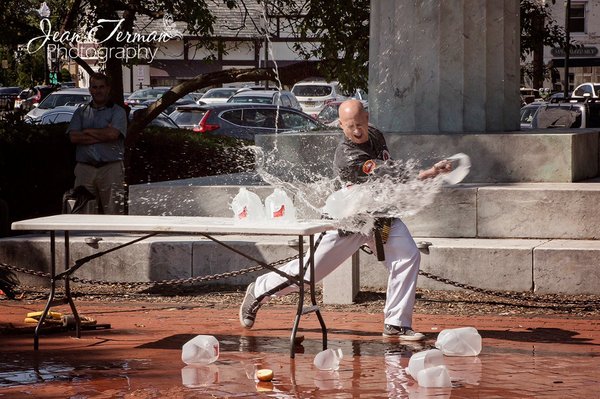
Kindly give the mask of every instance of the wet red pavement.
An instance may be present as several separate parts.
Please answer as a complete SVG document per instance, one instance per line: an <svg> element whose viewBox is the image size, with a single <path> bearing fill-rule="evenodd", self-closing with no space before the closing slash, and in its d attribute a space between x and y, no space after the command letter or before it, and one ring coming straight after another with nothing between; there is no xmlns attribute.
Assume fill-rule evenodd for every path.
<svg viewBox="0 0 600 399"><path fill-rule="evenodd" d="M84 331L81 339L73 338L73 331L42 335L39 352L33 352L31 331L27 331L23 319L27 312L43 309L43 301L30 304L14 301L1 301L0 327L12 323L16 328L0 336L0 398L223 398L227 397L246 398L261 397L286 398L600 398L600 319L534 318L503 316L471 317L415 315L414 327L428 335L423 345L404 345L399 341L381 337L382 319L381 314L323 311L328 328L330 348L341 348L345 356L337 372L319 371L312 363L314 355L321 350L321 336L316 316L303 316L299 333L305 337L293 361L289 355L289 339L295 307L280 305L262 307L254 330L244 330L238 324L237 309L222 307L175 307L171 304L78 302L79 313L112 325L112 329ZM412 353L433 347L437 333L443 329L473 325L483 337L483 350L478 357L444 357L452 380L452 389L421 388L403 371ZM181 360L181 346L197 334L214 335L220 341L221 353L216 363L200 368L185 367ZM275 377L271 384L257 385L253 378L256 367L274 369Z"/></svg>

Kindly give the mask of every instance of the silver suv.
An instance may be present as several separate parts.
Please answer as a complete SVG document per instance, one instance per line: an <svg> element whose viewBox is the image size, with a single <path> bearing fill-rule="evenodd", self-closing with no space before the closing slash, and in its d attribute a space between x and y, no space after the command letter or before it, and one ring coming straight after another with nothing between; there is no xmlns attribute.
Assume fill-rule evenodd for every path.
<svg viewBox="0 0 600 399"><path fill-rule="evenodd" d="M291 92L296 96L304 112L314 117L322 110L324 106L330 102L344 100L348 98L342 94L338 82L310 81L312 82L299 82L294 85Z"/></svg>
<svg viewBox="0 0 600 399"><path fill-rule="evenodd" d="M294 94L288 91L268 90L258 90L242 89L226 101L229 103L242 103L265 104L272 104L296 109L301 111L302 109L300 104Z"/></svg>

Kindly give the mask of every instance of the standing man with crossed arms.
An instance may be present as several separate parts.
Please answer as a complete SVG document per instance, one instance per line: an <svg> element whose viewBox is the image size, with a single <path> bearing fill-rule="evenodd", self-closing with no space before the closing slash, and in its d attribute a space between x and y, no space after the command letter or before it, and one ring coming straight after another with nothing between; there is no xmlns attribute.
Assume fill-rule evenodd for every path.
<svg viewBox="0 0 600 399"><path fill-rule="evenodd" d="M96 197L100 213L109 214L123 214L125 208L124 183L124 142L127 131L127 116L124 108L112 102L110 98L110 89L108 77L101 73L95 73L90 76L90 93L92 97L92 101L76 110L67 131L70 141L76 145L75 187L82 186Z"/></svg>

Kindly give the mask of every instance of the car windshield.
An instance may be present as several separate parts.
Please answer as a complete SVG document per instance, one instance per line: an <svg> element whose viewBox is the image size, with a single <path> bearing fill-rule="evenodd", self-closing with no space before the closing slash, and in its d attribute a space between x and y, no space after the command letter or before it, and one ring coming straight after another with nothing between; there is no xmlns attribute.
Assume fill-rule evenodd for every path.
<svg viewBox="0 0 600 399"><path fill-rule="evenodd" d="M230 99L226 102L233 103L231 102L238 103L253 103L268 104L272 104L273 101L271 97L257 96L234 96L229 98Z"/></svg>
<svg viewBox="0 0 600 399"><path fill-rule="evenodd" d="M320 97L327 96L332 94L332 87L328 85L297 85L291 90L296 96L307 97Z"/></svg>
<svg viewBox="0 0 600 399"><path fill-rule="evenodd" d="M216 90L211 90L206 93L201 97L203 98L228 98L234 94L237 90L235 89L218 89Z"/></svg>
<svg viewBox="0 0 600 399"><path fill-rule="evenodd" d="M58 106L71 105L75 105L85 103L91 101L91 95L79 94L72 94L56 93L46 97L40 104L38 108L43 109L49 109L54 108Z"/></svg>
<svg viewBox="0 0 600 399"><path fill-rule="evenodd" d="M171 118L177 125L182 126L197 125L199 123L206 112L205 110L200 110L188 111L176 110L171 114Z"/></svg>

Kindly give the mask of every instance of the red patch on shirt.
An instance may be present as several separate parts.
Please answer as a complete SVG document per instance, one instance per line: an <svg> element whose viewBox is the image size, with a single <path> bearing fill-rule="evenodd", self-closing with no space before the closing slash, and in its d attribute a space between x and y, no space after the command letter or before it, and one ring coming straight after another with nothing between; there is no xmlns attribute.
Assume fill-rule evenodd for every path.
<svg viewBox="0 0 600 399"><path fill-rule="evenodd" d="M376 165L375 161L371 160L368 160L363 164L362 169L363 173L368 174L372 173L376 166Z"/></svg>

